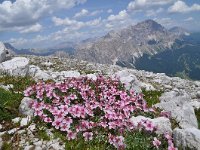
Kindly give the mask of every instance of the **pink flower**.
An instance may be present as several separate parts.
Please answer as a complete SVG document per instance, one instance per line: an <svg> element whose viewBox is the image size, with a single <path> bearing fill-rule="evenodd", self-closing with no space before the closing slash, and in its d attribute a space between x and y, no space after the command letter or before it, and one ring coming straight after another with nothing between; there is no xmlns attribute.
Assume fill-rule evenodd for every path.
<svg viewBox="0 0 200 150"><path fill-rule="evenodd" d="M168 133L167 133L164 135L167 140L172 140L172 138L170 134Z"/></svg>
<svg viewBox="0 0 200 150"><path fill-rule="evenodd" d="M59 106L59 107L62 113L64 113L66 116L68 113L68 105L63 105Z"/></svg>
<svg viewBox="0 0 200 150"><path fill-rule="evenodd" d="M49 123L55 128L59 130L67 133L67 140L74 140L78 135L82 134L85 140L88 141L93 139L94 135L98 134L99 128L105 132L105 134L108 138L109 143L118 149L125 149L123 133L127 130L131 132L137 130L144 130L152 132L156 130L155 124L148 120L143 120L136 124L130 120L134 113L150 113L155 114L154 108L149 108L143 98L143 94L137 94L134 90L128 91L125 89L123 84L116 78L112 79L108 77L98 76L96 81L85 77L75 78L67 78L63 83L57 83L45 84L43 81L31 87L27 88L24 92L25 95L35 99L31 105L34 111L34 115L40 117L44 122ZM175 150L172 137L168 134L165 134L165 139L168 143L168 150ZM152 144L158 149L161 143L156 137L155 137ZM161 115L167 116L167 113L163 112ZM110 133L116 133L115 136Z"/></svg>
<svg viewBox="0 0 200 150"><path fill-rule="evenodd" d="M76 138L77 134L76 133L69 130L67 136L68 140L74 140Z"/></svg>
<svg viewBox="0 0 200 150"><path fill-rule="evenodd" d="M168 149L169 150L179 150L173 146L169 146Z"/></svg>
<svg viewBox="0 0 200 150"><path fill-rule="evenodd" d="M83 132L83 136L86 142L87 141L94 139L93 138L93 133L91 132L85 132L84 134Z"/></svg>
<svg viewBox="0 0 200 150"><path fill-rule="evenodd" d="M153 145L158 149L161 144L161 141L160 141L155 137L154 136Z"/></svg>
<svg viewBox="0 0 200 150"><path fill-rule="evenodd" d="M52 121L53 120L49 117L45 117L44 120L44 122L51 123Z"/></svg>
<svg viewBox="0 0 200 150"><path fill-rule="evenodd" d="M33 88L32 87L28 87L24 92L24 96L30 96L33 92Z"/></svg>
<svg viewBox="0 0 200 150"><path fill-rule="evenodd" d="M155 127L151 121L147 120L146 120L145 124L144 122L145 130L150 131L152 132L155 128Z"/></svg>
<svg viewBox="0 0 200 150"><path fill-rule="evenodd" d="M59 129L61 124L61 122L58 118L56 121L55 119L52 123L53 126L57 129Z"/></svg>
<svg viewBox="0 0 200 150"><path fill-rule="evenodd" d="M63 131L68 131L68 130L70 127L70 125L65 123L62 123L61 126L60 130Z"/></svg>
<svg viewBox="0 0 200 150"><path fill-rule="evenodd" d="M124 149L126 145L124 143L124 137L122 136L114 136L110 134L108 137L109 139L109 143L111 144L118 149Z"/></svg>

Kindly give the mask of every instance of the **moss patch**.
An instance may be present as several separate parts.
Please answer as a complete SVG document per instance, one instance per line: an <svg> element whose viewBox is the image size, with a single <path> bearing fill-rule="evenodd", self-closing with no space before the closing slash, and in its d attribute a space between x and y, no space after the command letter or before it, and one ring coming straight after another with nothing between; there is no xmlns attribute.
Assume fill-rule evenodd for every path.
<svg viewBox="0 0 200 150"><path fill-rule="evenodd" d="M3 144L1 148L1 150L13 150L12 144L7 142L3 142Z"/></svg>
<svg viewBox="0 0 200 150"><path fill-rule="evenodd" d="M159 99L160 96L162 95L163 91L150 91L142 90L143 96L144 94L144 98L146 101L148 106L151 107L153 107L151 106L160 102Z"/></svg>
<svg viewBox="0 0 200 150"><path fill-rule="evenodd" d="M14 93L13 93L9 91L3 90L5 89L0 88L0 122L4 120L7 120L17 117L18 113L18 108L23 97L23 95L22 94Z"/></svg>
<svg viewBox="0 0 200 150"><path fill-rule="evenodd" d="M1 76L0 77L0 83L4 85L7 85L12 84L14 86L13 89L10 89L16 92L22 92L29 86L35 83L35 82L32 78L28 76L24 77L18 77L10 76L5 74Z"/></svg>

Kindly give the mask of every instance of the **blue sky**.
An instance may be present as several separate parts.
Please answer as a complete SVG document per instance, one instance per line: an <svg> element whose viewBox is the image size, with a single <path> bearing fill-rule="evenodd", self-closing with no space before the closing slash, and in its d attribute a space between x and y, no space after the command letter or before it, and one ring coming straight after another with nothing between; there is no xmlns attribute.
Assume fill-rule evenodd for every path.
<svg viewBox="0 0 200 150"><path fill-rule="evenodd" d="M180 26L192 31L200 31L200 0L14 0L10 1L0 0L0 41L9 42L18 48L42 48L54 46L60 43L78 42L85 39L102 36L111 30L118 30L126 27L130 25L134 25L139 22L148 19L152 19L168 28L175 26Z"/></svg>

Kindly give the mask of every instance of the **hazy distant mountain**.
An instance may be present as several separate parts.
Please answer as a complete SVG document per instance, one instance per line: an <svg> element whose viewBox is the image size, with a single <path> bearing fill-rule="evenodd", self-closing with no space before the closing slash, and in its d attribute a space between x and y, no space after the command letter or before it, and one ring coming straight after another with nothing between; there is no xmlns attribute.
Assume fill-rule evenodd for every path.
<svg viewBox="0 0 200 150"><path fill-rule="evenodd" d="M177 34L173 32L168 30L164 27L156 22L152 20L147 20L142 22L141 22L134 26L130 26L126 28L119 31L111 31L106 35L99 39L94 41L89 41L79 45L75 54L76 57L80 59L101 63L111 64L115 63L119 64L123 66L130 66L134 67L134 63L137 58L139 58L145 54L153 55L159 52L161 52L172 47L177 39L179 39L182 34Z"/></svg>
<svg viewBox="0 0 200 150"><path fill-rule="evenodd" d="M73 55L74 51L73 45L69 46L69 42L68 44L64 43L61 43L61 45L56 45L55 47L43 49L36 49L32 48L26 49L17 49L14 47L9 43L4 43L5 47L8 49L11 54L15 54L22 55L20 54L30 55L43 56L47 56L51 55L54 56L58 56L58 53L60 57L60 53L57 52L63 52L61 53L65 56Z"/></svg>
<svg viewBox="0 0 200 150"><path fill-rule="evenodd" d="M190 32L185 29L181 27L176 27L178 26L174 27L170 29L169 30L169 31L175 33L173 34L182 35L186 35L186 36L190 35Z"/></svg>

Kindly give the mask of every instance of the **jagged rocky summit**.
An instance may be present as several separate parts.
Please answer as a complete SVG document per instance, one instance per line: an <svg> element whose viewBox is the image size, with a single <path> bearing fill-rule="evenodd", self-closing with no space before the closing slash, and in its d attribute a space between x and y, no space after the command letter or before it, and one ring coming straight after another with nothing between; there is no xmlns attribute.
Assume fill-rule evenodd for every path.
<svg viewBox="0 0 200 150"><path fill-rule="evenodd" d="M177 146L187 147L191 149L200 149L200 131L198 127L197 119L194 112L194 109L200 109L200 81L193 81L177 78L179 77L169 77L162 73L155 73L124 68L114 65L107 65L76 60L77 59L61 59L54 57L44 57L29 56L25 57L15 57L10 60L0 63L1 72L6 71L11 75L18 75L22 76L29 75L33 77L36 81L41 79L46 80L50 79L58 82L62 81L67 77L74 77L87 76L95 80L98 74L101 73L105 74L111 77L117 76L125 84L127 89L131 87L135 89L137 92L141 92L141 89L152 90L160 90L165 91L160 98L160 102L154 105L157 107L167 111L171 112L172 117L179 123L179 127L173 129L170 121L168 118L160 117L153 119L147 118L143 116L138 116L131 118L134 123L138 122L142 119L146 119L150 120L157 125L158 129L157 134L160 134L164 132L168 132L174 135L174 139ZM33 115L33 111L28 107L31 100L26 97L22 101L19 110L23 115L28 115L28 117L23 118L14 120L20 122L21 126L27 125L30 121L30 117ZM60 150L65 148L63 146L59 146L59 141L53 141L48 142L40 141L36 141L32 144L49 149L53 144L54 148L58 145ZM31 133L35 128L34 123L27 128L32 137L27 136L32 139L36 138ZM25 140L20 142L21 145L26 148L31 147L31 145L27 145L27 142ZM6 132L12 133L18 132L13 129ZM50 134L52 134L50 130L46 131Z"/></svg>
<svg viewBox="0 0 200 150"><path fill-rule="evenodd" d="M114 64L116 63L122 66L134 67L135 59L139 58L145 54L154 55L167 49L171 48L177 39L181 39L186 33L184 30L177 27L170 30L167 29L153 20L147 20L137 24L118 31L111 31L106 35L98 39L84 42L77 46L77 50L75 53L75 57L80 59L99 63L108 64Z"/></svg>

